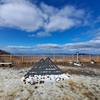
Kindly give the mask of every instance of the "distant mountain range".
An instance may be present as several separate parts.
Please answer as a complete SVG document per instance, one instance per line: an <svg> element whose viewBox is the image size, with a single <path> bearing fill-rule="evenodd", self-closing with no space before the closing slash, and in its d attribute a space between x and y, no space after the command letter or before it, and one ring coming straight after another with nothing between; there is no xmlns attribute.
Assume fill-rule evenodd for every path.
<svg viewBox="0 0 100 100"><path fill-rule="evenodd" d="M25 55L55 55L53 54L58 55L78 55L74 53L25 53ZM97 55L100 55L100 54L93 54L83 53L79 53L79 55L95 55L93 56ZM24 54L22 53L16 53L14 54L20 55Z"/></svg>
<svg viewBox="0 0 100 100"><path fill-rule="evenodd" d="M76 55L76 53L26 53L23 55L55 55L53 54L58 55ZM7 52L3 50L0 50L0 55L8 55L13 54L8 52ZM93 54L83 53L79 53L79 55L100 55L100 54ZM22 55L24 53L15 53L15 55Z"/></svg>
<svg viewBox="0 0 100 100"><path fill-rule="evenodd" d="M3 50L0 50L0 55L9 55L12 54Z"/></svg>

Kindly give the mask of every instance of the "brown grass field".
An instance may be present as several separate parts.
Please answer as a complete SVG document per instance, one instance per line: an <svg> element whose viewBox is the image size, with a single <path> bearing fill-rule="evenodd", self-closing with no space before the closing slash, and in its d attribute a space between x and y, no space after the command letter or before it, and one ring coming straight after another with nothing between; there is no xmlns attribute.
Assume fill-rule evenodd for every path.
<svg viewBox="0 0 100 100"><path fill-rule="evenodd" d="M62 81L56 83L40 84L31 85L29 84L25 84L21 81L21 77L22 77L35 65L33 64L17 64L16 66L14 65L11 67L10 68L6 66L4 67L0 67L0 100L100 100L100 64L93 64L87 63L83 66L80 67L68 64L69 63L65 64L60 63L57 65L64 73L68 73L71 75L70 79Z"/></svg>

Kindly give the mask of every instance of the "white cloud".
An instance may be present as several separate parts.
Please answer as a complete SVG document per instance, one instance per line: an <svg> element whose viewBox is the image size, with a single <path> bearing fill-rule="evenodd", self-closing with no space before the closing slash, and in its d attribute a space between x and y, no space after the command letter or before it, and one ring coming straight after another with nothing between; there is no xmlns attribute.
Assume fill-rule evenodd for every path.
<svg viewBox="0 0 100 100"><path fill-rule="evenodd" d="M47 23L47 25L45 27L46 30L49 31L63 30L65 30L70 28L75 25L74 24L73 20L66 17L67 18L65 18L61 16L52 16L51 18L50 16L49 23Z"/></svg>
<svg viewBox="0 0 100 100"><path fill-rule="evenodd" d="M100 23L100 14L95 21L94 23Z"/></svg>
<svg viewBox="0 0 100 100"><path fill-rule="evenodd" d="M99 53L100 55L100 37L99 39L95 39L85 42L70 43L63 44L59 45L61 44L51 44L53 43L45 44L38 44L34 46L9 46L5 47L5 49L3 50L14 52L18 51L16 52L27 53L74 53L78 51L80 52L87 53Z"/></svg>
<svg viewBox="0 0 100 100"><path fill-rule="evenodd" d="M83 22L85 21L84 17L85 15L85 11L81 9L77 9L73 6L69 6L69 5L63 8L59 9L55 8L51 6L47 6L47 5L42 3L41 5L43 12L47 14L48 16L48 20L46 21L45 28L46 31L54 31L61 30L61 31L69 29L72 27L84 24Z"/></svg>
<svg viewBox="0 0 100 100"><path fill-rule="evenodd" d="M36 47L43 50L43 49L46 50L51 50L55 49L53 50L61 49L62 46L61 45L49 43L50 44L40 44L36 45Z"/></svg>
<svg viewBox="0 0 100 100"><path fill-rule="evenodd" d="M14 27L18 28L22 30L30 31L34 31L40 28L43 24L43 19L42 17L46 15L43 15L41 11L33 4L30 3L23 0L20 2L16 0L13 0L16 2L14 2L11 0L10 1L12 2L8 3L5 3L1 5L0 6L0 18L4 19L3 20L3 24L2 22L1 26L10 27Z"/></svg>
<svg viewBox="0 0 100 100"><path fill-rule="evenodd" d="M39 32L35 35L38 37L47 37L52 35L49 33L43 32Z"/></svg>
<svg viewBox="0 0 100 100"><path fill-rule="evenodd" d="M33 49L35 47L33 46L7 46L7 48L18 49Z"/></svg>
<svg viewBox="0 0 100 100"><path fill-rule="evenodd" d="M57 45L51 44L52 45L47 44L43 45L45 44L42 44L37 47L41 47L39 48L42 49L46 50L44 49L49 50L53 50L51 51L56 50L59 52L68 52L66 53L71 52L77 52L78 51L82 52L86 52L90 53L88 52L96 53L94 52L99 51L100 53L100 48L99 50L100 46L100 40L94 40L96 39L90 41L84 42L74 43L70 43L61 45L55 44Z"/></svg>
<svg viewBox="0 0 100 100"><path fill-rule="evenodd" d="M36 34L30 34L27 36L32 37L39 37L37 38L44 37L48 37L52 35L49 33L43 32L39 32Z"/></svg>
<svg viewBox="0 0 100 100"><path fill-rule="evenodd" d="M0 4L0 27L7 27L16 28L22 30L28 31L29 32L33 32L38 30L42 28L44 29L45 36L49 36L48 33L52 31L63 31L69 29L73 27L76 27L84 24L85 21L89 22L88 21L86 14L87 15L84 9L77 9L77 8L73 6L69 6L69 5L59 9L45 4L43 3L40 4L40 6L38 6L32 3L27 0L1 0L0 2L4 2ZM38 33L39 34L42 32ZM42 35L43 37L43 32ZM87 19L84 19L85 18Z"/></svg>
<svg viewBox="0 0 100 100"><path fill-rule="evenodd" d="M72 41L78 41L82 39L79 38L73 38Z"/></svg>
<svg viewBox="0 0 100 100"><path fill-rule="evenodd" d="M8 46L4 47L3 45L3 50L13 53L22 53L20 54L29 53L27 54L34 52L36 50L35 46ZM1 45L0 48L2 48Z"/></svg>
<svg viewBox="0 0 100 100"><path fill-rule="evenodd" d="M41 9L43 13L47 14L48 16L49 17L53 15L59 11L58 9L52 6L49 6L43 3L40 4L40 9Z"/></svg>

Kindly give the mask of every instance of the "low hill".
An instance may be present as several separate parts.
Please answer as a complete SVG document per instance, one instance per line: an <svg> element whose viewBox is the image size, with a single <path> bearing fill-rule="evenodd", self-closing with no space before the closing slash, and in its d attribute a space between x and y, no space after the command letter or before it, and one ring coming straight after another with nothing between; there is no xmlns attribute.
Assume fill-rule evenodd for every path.
<svg viewBox="0 0 100 100"><path fill-rule="evenodd" d="M12 54L3 50L0 50L0 55L9 55Z"/></svg>

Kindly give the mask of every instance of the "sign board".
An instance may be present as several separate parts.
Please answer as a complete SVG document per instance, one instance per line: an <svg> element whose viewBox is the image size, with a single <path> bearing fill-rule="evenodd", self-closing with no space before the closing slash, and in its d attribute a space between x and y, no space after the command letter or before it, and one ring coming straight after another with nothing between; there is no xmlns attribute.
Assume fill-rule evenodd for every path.
<svg viewBox="0 0 100 100"><path fill-rule="evenodd" d="M29 71L25 76L28 76L32 74L37 75L50 75L63 74L63 73L56 65L50 58L47 58L45 61L43 58L30 70Z"/></svg>

